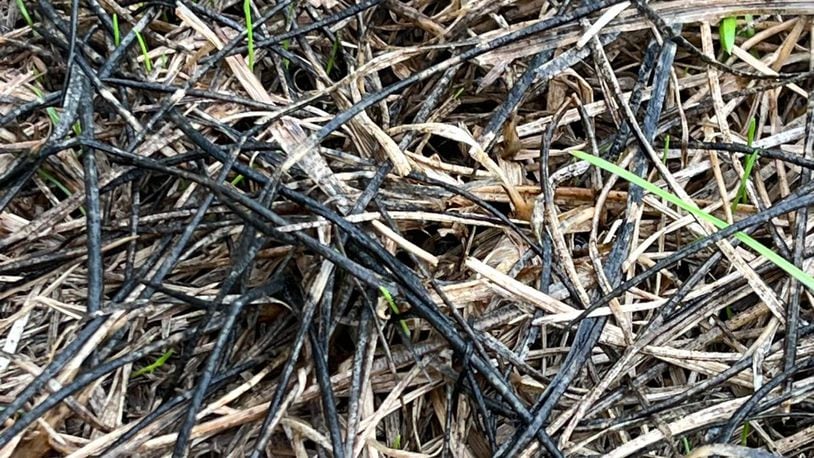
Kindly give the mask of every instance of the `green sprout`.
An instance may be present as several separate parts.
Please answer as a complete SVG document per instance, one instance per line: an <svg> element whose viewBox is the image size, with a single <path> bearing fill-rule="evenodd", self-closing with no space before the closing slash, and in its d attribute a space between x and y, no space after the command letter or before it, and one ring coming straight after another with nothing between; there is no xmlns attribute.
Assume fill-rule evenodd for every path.
<svg viewBox="0 0 814 458"><path fill-rule="evenodd" d="M735 17L728 17L721 20L719 27L719 37L722 48L726 51L727 54L731 54L735 41L737 21Z"/></svg>
<svg viewBox="0 0 814 458"><path fill-rule="evenodd" d="M38 176L45 181L51 184L63 193L66 197L70 197L73 193L59 180L54 176L49 173L42 168L38 168L37 171ZM85 217L86 213L84 206L80 206L79 209L80 213Z"/></svg>
<svg viewBox="0 0 814 458"><path fill-rule="evenodd" d="M169 60L168 55L166 52L162 52L159 57L158 60L158 67L161 68L168 68L168 66Z"/></svg>
<svg viewBox="0 0 814 458"><path fill-rule="evenodd" d="M394 313L399 315L400 311L392 297L389 291L385 287L381 286L379 288L382 295L383 296L393 312ZM411 334L405 320L399 320L402 329L405 335L409 338Z"/></svg>
<svg viewBox="0 0 814 458"><path fill-rule="evenodd" d="M332 47L325 69L326 74L330 75L331 71L335 64L336 57L339 47L340 42L338 35L334 40Z"/></svg>
<svg viewBox="0 0 814 458"><path fill-rule="evenodd" d="M244 175L242 174L238 174L230 183L235 187L245 179ZM254 164L250 164L250 168L254 168Z"/></svg>
<svg viewBox="0 0 814 458"><path fill-rule="evenodd" d="M170 349L167 351L154 362L132 373L131 378L137 377L144 374L152 373L159 368L163 366L173 353L173 349Z"/></svg>
<svg viewBox="0 0 814 458"><path fill-rule="evenodd" d="M713 225L719 229L724 229L729 226L726 222L702 210L693 203L687 202L674 194L670 193L611 162L584 152L575 150L569 152L579 160L583 160L606 171L614 174L636 185L697 217ZM814 291L814 278L767 247L743 232L738 232L733 235L756 252L799 281L810 289Z"/></svg>
<svg viewBox="0 0 814 458"><path fill-rule="evenodd" d="M401 434L397 434L392 443L392 444L391 448L396 449L401 449L402 447L402 438Z"/></svg>
<svg viewBox="0 0 814 458"><path fill-rule="evenodd" d="M46 111L51 121L54 125L58 124L60 117L55 108L53 107L48 107L47 106Z"/></svg>
<svg viewBox="0 0 814 458"><path fill-rule="evenodd" d="M736 197L732 204L732 208L733 212L737 210L737 206L745 199L747 182L751 175L752 170L756 161L757 155L756 151L753 150L747 157L744 167L744 171ZM756 128L756 122L753 116L749 124L747 135L747 146L751 148L754 140Z"/></svg>
<svg viewBox="0 0 814 458"><path fill-rule="evenodd" d="M685 454L690 454L692 449L692 448L687 437L685 436L683 437L682 438L682 443L684 447Z"/></svg>
<svg viewBox="0 0 814 458"><path fill-rule="evenodd" d="M67 186L54 176L42 168L37 168L37 175L43 180L49 183L63 193L66 197L70 197L73 193L67 188ZM84 206L80 206L79 209L80 213L85 217L86 213Z"/></svg>
<svg viewBox="0 0 814 458"><path fill-rule="evenodd" d="M745 422L741 432L741 445L743 446L747 446L747 442L749 434L750 434L750 426L751 426L749 422Z"/></svg>
<svg viewBox="0 0 814 458"><path fill-rule="evenodd" d="M54 107L47 107L46 111L53 125L59 124L60 116ZM43 97L42 91L35 85L31 85L32 92L40 99ZM78 137L81 133L81 127L79 121L76 121L72 127Z"/></svg>
<svg viewBox="0 0 814 458"><path fill-rule="evenodd" d="M253 71L254 67L255 59L254 38L252 18L251 9L251 0L244 0L243 7L247 30L248 50L248 65L249 69Z"/></svg>
<svg viewBox="0 0 814 458"><path fill-rule="evenodd" d="M666 133L663 149L662 159L662 163L666 163L668 156L668 152L670 144L670 135Z"/></svg>
<svg viewBox="0 0 814 458"><path fill-rule="evenodd" d="M16 0L16 3L20 12L28 26L33 29L33 21L27 9L23 0Z"/></svg>
<svg viewBox="0 0 814 458"><path fill-rule="evenodd" d="M112 17L113 29L114 41L115 47L119 47L121 42L121 38L119 26L118 17L116 13L114 13Z"/></svg>
<svg viewBox="0 0 814 458"><path fill-rule="evenodd" d="M145 67L148 73L152 71L152 62L150 57L148 51L147 45L142 35L138 31L134 31L139 44L143 57Z"/></svg>
<svg viewBox="0 0 814 458"><path fill-rule="evenodd" d="M287 26L289 26L293 20L293 15L294 9L296 2L293 2L288 6L286 15L287 17ZM290 39L286 39L282 40L282 49L288 52L290 45ZM288 70L289 66L289 58L283 58L282 63L285 69Z"/></svg>
<svg viewBox="0 0 814 458"><path fill-rule="evenodd" d="M754 22L754 18L752 14L746 14L745 17L746 26L744 30L745 35L750 38L754 36L755 35Z"/></svg>
<svg viewBox="0 0 814 458"><path fill-rule="evenodd" d="M37 171L38 176L43 180L52 184L56 188L62 192L66 197L70 197L73 193L62 182L42 168L38 168ZM47 107L46 112L53 125L57 125L60 120L60 116L54 107ZM32 91L38 98L42 98L42 92L36 85L31 85L30 87ZM79 122L77 120L72 127L78 137L81 133L81 127ZM79 209L83 216L86 214L84 206L80 206Z"/></svg>
<svg viewBox="0 0 814 458"><path fill-rule="evenodd" d="M738 33L737 28L737 19L734 17L729 17L725 18L720 22L719 31L720 44L727 54L731 54L734 44L736 36L740 35L748 37L752 37L755 35L754 22L754 18L752 14L744 15L745 25Z"/></svg>
<svg viewBox="0 0 814 458"><path fill-rule="evenodd" d="M286 51L288 51L290 46L290 39L284 39L282 42L282 49ZM283 58L282 63L285 69L288 70L289 68L290 62L288 58L284 57Z"/></svg>

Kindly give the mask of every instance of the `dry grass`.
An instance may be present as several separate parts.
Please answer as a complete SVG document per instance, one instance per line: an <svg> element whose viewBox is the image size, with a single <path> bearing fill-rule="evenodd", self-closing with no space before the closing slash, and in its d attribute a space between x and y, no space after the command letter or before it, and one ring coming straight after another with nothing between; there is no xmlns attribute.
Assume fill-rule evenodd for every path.
<svg viewBox="0 0 814 458"><path fill-rule="evenodd" d="M809 456L814 443L812 290L731 235L742 230L805 272L814 272L808 208L812 203L814 156L812 89L812 1L515 1L341 0L154 2L25 0L0 7L0 352L0 456L393 456ZM731 224L728 232L569 154L577 149L606 159ZM738 18L738 34L731 56L721 49L717 23L728 16ZM743 202L733 206L749 153L759 154ZM246 11L251 11L253 70L248 63ZM746 144L750 119L758 126L751 148ZM121 44L115 46L112 15L116 14Z"/></svg>

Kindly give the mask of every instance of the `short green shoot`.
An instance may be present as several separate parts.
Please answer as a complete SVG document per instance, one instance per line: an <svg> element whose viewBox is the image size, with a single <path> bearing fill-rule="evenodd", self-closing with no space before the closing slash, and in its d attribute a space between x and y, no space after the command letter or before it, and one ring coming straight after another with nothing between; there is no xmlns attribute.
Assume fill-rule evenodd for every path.
<svg viewBox="0 0 814 458"><path fill-rule="evenodd" d="M744 30L744 33L746 37L750 38L754 36L755 35L754 22L754 18L752 14L746 14L745 17L746 26Z"/></svg>
<svg viewBox="0 0 814 458"><path fill-rule="evenodd" d="M737 19L734 17L728 17L721 20L719 27L719 37L721 46L727 54L731 54L735 42Z"/></svg>
<svg viewBox="0 0 814 458"><path fill-rule="evenodd" d="M732 204L732 208L733 212L737 210L737 206L745 199L747 182L751 176L752 170L756 161L757 155L756 151L752 151L747 157L744 167L744 172L741 178L740 185L737 193L735 199ZM750 121L747 134L747 146L751 148L754 141L756 126L756 122L754 116Z"/></svg>
<svg viewBox="0 0 814 458"><path fill-rule="evenodd" d="M382 295L385 299L393 313L398 314L400 313L400 311L392 297L389 291L384 287L380 285L380 291ZM405 320L399 320L402 329L405 335L409 338L411 334Z"/></svg>
<svg viewBox="0 0 814 458"><path fill-rule="evenodd" d="M282 49L286 51L288 51L288 50L290 46L290 40L285 38L282 42ZM282 62L283 66L287 71L289 68L290 62L288 58L284 57L283 57Z"/></svg>
<svg viewBox="0 0 814 458"><path fill-rule="evenodd" d="M151 59L148 53L148 50L146 42L141 34L137 31L134 32L138 41L143 58L144 64L147 72L152 72L152 68L153 68Z"/></svg>
<svg viewBox="0 0 814 458"><path fill-rule="evenodd" d="M46 111L53 125L59 124L60 116L54 107L47 107ZM36 85L30 85L31 89L38 98L42 98L42 92ZM81 127L79 122L77 120L72 127L78 137L81 133Z"/></svg>
<svg viewBox="0 0 814 458"><path fill-rule="evenodd" d="M158 63L158 67L161 68L168 68L169 60L168 56L166 52L164 52L159 56Z"/></svg>
<svg viewBox="0 0 814 458"><path fill-rule="evenodd" d="M293 22L293 17L294 9L296 5L296 2L293 2L288 6L286 15L287 27ZM290 39L283 39L282 42L282 49L288 52L290 45ZM287 71L289 68L289 63L290 63L288 58L283 58L282 61L283 66Z"/></svg>
<svg viewBox="0 0 814 458"><path fill-rule="evenodd" d="M53 125L57 125L60 120L60 116L54 107L46 107L46 111ZM81 127L79 121L77 121L73 124L72 128L75 134L78 136L81 134Z"/></svg>
<svg viewBox="0 0 814 458"><path fill-rule="evenodd" d="M59 123L60 116L59 115L54 107L48 107L47 106L46 111L53 125L54 124L55 125Z"/></svg>
<svg viewBox="0 0 814 458"><path fill-rule="evenodd" d="M661 157L662 163L666 163L667 161L669 148L670 146L670 135L666 133L665 140L663 150L662 159Z"/></svg>
<svg viewBox="0 0 814 458"><path fill-rule="evenodd" d="M16 0L16 3L20 12L26 23L33 31L33 21L27 8L22 0Z"/></svg>
<svg viewBox="0 0 814 458"><path fill-rule="evenodd" d="M325 69L326 74L330 75L331 71L335 64L336 56L338 52L340 43L338 35L334 40L332 47Z"/></svg>
<svg viewBox="0 0 814 458"><path fill-rule="evenodd" d="M113 28L114 44L117 47L119 47L121 42L120 28L119 27L118 17L116 13L114 13L112 17Z"/></svg>
<svg viewBox="0 0 814 458"><path fill-rule="evenodd" d="M38 176L45 181L52 185L64 194L66 198L71 197L73 193L59 180L54 176L49 173L42 168L38 168L37 171ZM87 215L83 205L78 208L80 212L83 216Z"/></svg>
<svg viewBox="0 0 814 458"><path fill-rule="evenodd" d="M73 194L69 188L54 176L47 172L42 168L37 169L37 174L42 179L50 183L56 188L60 190L67 197L71 197ZM59 115L55 107L48 107L45 110L53 125L59 124ZM82 132L81 128L79 126L79 120L73 124L73 129L77 136ZM42 92L36 86L32 86L32 88L37 97L42 97ZM80 205L79 210L82 215L85 215L85 207L81 206Z"/></svg>
<svg viewBox="0 0 814 458"><path fill-rule="evenodd" d="M43 180L49 183L63 193L66 197L70 197L73 193L58 179L42 168L38 168L37 171L38 176ZM58 124L60 120L60 116L54 107L47 107L46 110L50 120L54 126ZM42 92L36 85L30 85L31 89L37 97L42 98ZM73 129L77 136L82 132L78 121L73 124ZM84 206L80 206L79 209L83 216L86 214Z"/></svg>
<svg viewBox="0 0 814 458"><path fill-rule="evenodd" d="M402 448L402 438L401 434L397 434L393 441L391 448L399 450Z"/></svg>
<svg viewBox="0 0 814 458"><path fill-rule="evenodd" d="M163 366L173 353L173 349L169 349L160 357L154 362L132 373L131 378L137 377L148 373L152 373L159 368Z"/></svg>
<svg viewBox="0 0 814 458"><path fill-rule="evenodd" d="M244 180L245 178L243 174L238 174L230 183L234 186L236 186ZM254 168L252 164L250 164L250 167Z"/></svg>
<svg viewBox="0 0 814 458"><path fill-rule="evenodd" d="M611 141L600 144L598 147L598 151L603 154L609 151L613 144L613 143L614 142Z"/></svg>
<svg viewBox="0 0 814 458"><path fill-rule="evenodd" d="M743 427L741 433L741 441L740 441L742 446L747 446L748 438L748 437L750 433L750 426L751 426L749 422L746 422Z"/></svg>
<svg viewBox="0 0 814 458"><path fill-rule="evenodd" d="M692 448L687 437L685 436L683 437L682 438L682 442L684 449L684 453L688 455L689 454L691 453Z"/></svg>
<svg viewBox="0 0 814 458"><path fill-rule="evenodd" d="M55 177L48 172L42 168L37 169L37 174L44 180L50 183L55 187L61 191L66 197L71 197L72 193L64 184Z"/></svg>
<svg viewBox="0 0 814 458"><path fill-rule="evenodd" d="M55 108L53 107L46 107L46 111L51 121L54 125L58 124L60 117ZM42 98L42 91L35 85L31 85L31 89L38 98Z"/></svg>
<svg viewBox="0 0 814 458"><path fill-rule="evenodd" d="M249 69L253 71L255 62L254 35L253 30L252 14L251 11L251 0L244 0L243 7L247 30L248 50L248 65Z"/></svg>
<svg viewBox="0 0 814 458"><path fill-rule="evenodd" d="M606 160L581 151L568 151L579 160L583 160L606 171L614 174L636 185L674 205L690 213L700 220L706 221L719 229L725 229L729 224L702 210L693 203L687 202L675 195ZM756 240L744 233L738 232L733 235L747 246L799 281L814 292L814 277L805 272Z"/></svg>

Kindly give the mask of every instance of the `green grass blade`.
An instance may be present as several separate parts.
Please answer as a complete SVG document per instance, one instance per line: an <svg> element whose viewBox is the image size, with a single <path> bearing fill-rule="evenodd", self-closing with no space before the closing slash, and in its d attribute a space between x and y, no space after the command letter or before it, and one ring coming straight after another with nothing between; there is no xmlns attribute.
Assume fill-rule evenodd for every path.
<svg viewBox="0 0 814 458"><path fill-rule="evenodd" d="M685 436L683 437L682 438L682 443L684 447L684 450L685 454L690 454L692 450L692 448L687 437Z"/></svg>
<svg viewBox="0 0 814 458"><path fill-rule="evenodd" d="M666 133L665 140L663 150L662 159L662 163L666 163L668 157L668 153L670 144L670 135Z"/></svg>
<svg viewBox="0 0 814 458"><path fill-rule="evenodd" d="M119 26L118 17L116 13L114 13L112 17L113 27L114 43L116 47L119 47L121 42L121 38Z"/></svg>
<svg viewBox="0 0 814 458"><path fill-rule="evenodd" d="M741 437L741 445L743 446L747 446L748 438L748 437L750 433L750 428L751 424L747 421L742 428Z"/></svg>
<svg viewBox="0 0 814 458"><path fill-rule="evenodd" d="M37 171L38 176L45 181L49 182L62 192L64 193L66 197L70 197L72 193L64 184L55 177L40 167ZM47 107L46 112L51 122L55 126L60 122L60 115L54 107ZM42 92L36 85L31 85L30 87L32 91L38 98L42 99ZM81 129L80 124L78 121L73 125L73 129L78 137L81 133ZM79 207L80 212L84 215L86 214L84 206Z"/></svg>
<svg viewBox="0 0 814 458"><path fill-rule="evenodd" d="M391 309L395 314L399 314L400 311L392 297L389 291L385 287L381 286L379 288L382 295L385 299ZM410 337L411 335L409 328L404 320L400 320L400 324L403 331L407 337Z"/></svg>
<svg viewBox="0 0 814 458"><path fill-rule="evenodd" d="M168 64L169 62L168 57L166 52L164 52L159 56L158 61L158 68L168 68Z"/></svg>
<svg viewBox="0 0 814 458"><path fill-rule="evenodd" d="M282 41L282 49L286 51L288 51L290 46L290 39L286 39ZM284 57L283 57L282 62L283 66L287 71L289 68L290 62L288 58Z"/></svg>
<svg viewBox="0 0 814 458"><path fill-rule="evenodd" d="M47 107L46 111L53 125L59 124L60 116L54 107ZM79 122L77 120L72 127L78 137L81 133L81 127ZM32 85L31 88L34 93L38 98L42 98L42 91L36 86Z"/></svg>
<svg viewBox="0 0 814 458"><path fill-rule="evenodd" d="M249 69L253 71L255 62L254 37L253 30L253 26L251 10L251 0L244 0L243 7L247 30L248 52L248 65Z"/></svg>
<svg viewBox="0 0 814 458"><path fill-rule="evenodd" d="M286 18L286 30L288 30L290 25L293 21L294 12L296 5L297 1L293 1L295 2L290 3L287 9ZM290 46L290 39L283 39L281 45L283 50L288 51ZM290 63L288 58L283 58L282 61L283 66L287 71L289 68Z"/></svg>
<svg viewBox="0 0 814 458"><path fill-rule="evenodd" d="M722 20L719 27L719 37L722 48L726 51L727 54L731 54L735 41L737 21L735 17L727 17Z"/></svg>
<svg viewBox="0 0 814 458"><path fill-rule="evenodd" d="M727 223L710 214L705 212L692 203L686 202L679 197L662 189L632 173L618 166L603 159L581 151L570 151L570 153L578 159L583 160L592 165L614 174L636 185L674 205L690 213L700 219L708 222L720 229L728 227ZM814 278L754 239L741 231L733 235L740 240L747 246L770 261L809 288L814 292Z"/></svg>
<svg viewBox="0 0 814 458"><path fill-rule="evenodd" d="M55 177L48 172L41 168L37 170L38 175L43 179L51 183L58 189L67 197L71 197L72 193L64 184Z"/></svg>
<svg viewBox="0 0 814 458"><path fill-rule="evenodd" d="M744 32L746 36L746 37L750 38L754 36L755 35L754 22L754 18L752 14L746 14L745 17L746 27Z"/></svg>
<svg viewBox="0 0 814 458"><path fill-rule="evenodd" d="M337 36L334 41L332 47L325 69L326 74L330 75L331 71L335 65L335 61L336 57L339 47L339 37Z"/></svg>
<svg viewBox="0 0 814 458"><path fill-rule="evenodd" d="M48 107L47 106L46 111L52 123L55 125L59 123L60 116L54 107Z"/></svg>
<svg viewBox="0 0 814 458"><path fill-rule="evenodd" d="M50 183L55 187L61 191L66 197L71 197L73 193L60 181L56 177L52 175L48 172L41 168L40 167L37 171L38 176L42 179ZM79 208L81 215L86 215L85 211L84 206L80 206Z"/></svg>
<svg viewBox="0 0 814 458"><path fill-rule="evenodd" d="M748 127L747 136L747 146L751 147L753 144L756 132L756 120L753 116L750 120L750 123Z"/></svg>
<svg viewBox="0 0 814 458"><path fill-rule="evenodd" d="M751 176L751 173L757 158L757 152L754 151L748 155L744 167L744 172L740 182L739 188L735 198L732 204L732 210L733 212L737 210L737 206L745 199L746 193L746 188L748 180ZM752 147L755 135L756 123L754 116L750 121L747 134L747 146Z"/></svg>
<svg viewBox="0 0 814 458"><path fill-rule="evenodd" d="M148 53L147 45L142 35L136 30L135 34L139 44L142 54L144 58L144 64L147 72L151 72L153 67L151 59Z"/></svg>
<svg viewBox="0 0 814 458"><path fill-rule="evenodd" d="M172 348L163 354L154 362L134 372L130 377L133 378L147 373L151 373L165 364L168 359L170 358L173 353Z"/></svg>
<svg viewBox="0 0 814 458"><path fill-rule="evenodd" d="M33 21L25 4L22 0L16 0L17 7L25 21L28 26L33 29Z"/></svg>

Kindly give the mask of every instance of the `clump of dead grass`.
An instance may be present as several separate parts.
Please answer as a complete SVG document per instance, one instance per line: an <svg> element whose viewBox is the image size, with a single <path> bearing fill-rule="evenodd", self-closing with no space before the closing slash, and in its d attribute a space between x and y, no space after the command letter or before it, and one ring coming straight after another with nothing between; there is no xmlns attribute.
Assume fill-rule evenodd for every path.
<svg viewBox="0 0 814 458"><path fill-rule="evenodd" d="M153 2L20 2L6 6L2 28L0 99L0 455L99 455L360 456L668 455L805 456L814 438L811 415L811 250L807 209L812 203L811 26L808 2L565 1L473 2L356 0ZM778 254L763 258L755 243Z"/></svg>

